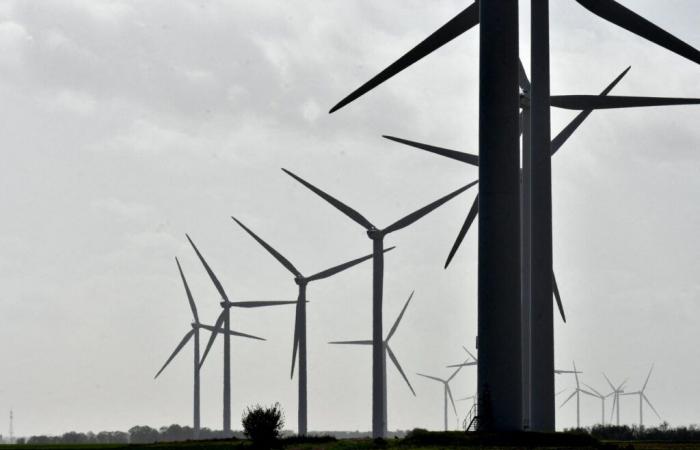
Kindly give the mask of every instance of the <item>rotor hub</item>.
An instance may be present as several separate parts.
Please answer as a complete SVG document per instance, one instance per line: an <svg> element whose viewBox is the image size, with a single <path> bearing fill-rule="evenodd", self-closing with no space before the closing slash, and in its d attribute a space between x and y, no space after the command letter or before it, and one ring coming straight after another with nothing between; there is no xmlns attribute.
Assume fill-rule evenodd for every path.
<svg viewBox="0 0 700 450"><path fill-rule="evenodd" d="M382 231L375 228L372 228L366 231L369 238L373 240L377 240L382 239L383 235Z"/></svg>

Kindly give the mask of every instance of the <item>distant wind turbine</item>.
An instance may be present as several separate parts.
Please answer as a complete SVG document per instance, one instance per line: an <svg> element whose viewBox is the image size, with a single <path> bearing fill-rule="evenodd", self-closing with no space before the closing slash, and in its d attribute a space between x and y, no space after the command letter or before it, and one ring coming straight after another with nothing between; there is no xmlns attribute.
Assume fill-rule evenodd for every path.
<svg viewBox="0 0 700 450"><path fill-rule="evenodd" d="M619 426L620 424L620 401L619 396L625 392L623 388L627 381L626 378L619 386L615 387L604 372L603 375L608 383L612 391L611 393L613 396L613 405L612 405L610 422L612 422L612 418L614 413L616 412L616 425Z"/></svg>
<svg viewBox="0 0 700 450"><path fill-rule="evenodd" d="M223 356L223 431L227 434L231 434L231 415L230 411L231 399L230 342L230 336L242 335L230 329L230 307L251 308L293 304L298 303L295 301L281 301L277 300L261 301L243 301L231 302L222 285L190 237L186 235L187 238L201 262L222 299L220 304L222 311L217 320L214 326L205 350L200 362L200 367L204 362L218 334L218 330L223 328L224 349ZM260 340L264 339L248 335L243 336Z"/></svg>
<svg viewBox="0 0 700 450"><path fill-rule="evenodd" d="M199 438L200 426L200 334L200 329L225 333L236 336L246 337L254 339L263 339L248 334L217 328L200 323L195 303L187 282L178 259L175 258L179 273L183 283L194 320L191 324L191 330L187 332L168 359L155 376L154 379L158 377L186 344L188 343L191 338L194 338L194 362L193 423L193 430L195 439Z"/></svg>
<svg viewBox="0 0 700 450"><path fill-rule="evenodd" d="M336 208L355 222L365 228L367 235L373 242L373 301L372 305L373 327L372 405L372 432L374 438L383 437L386 426L383 422L384 412L383 395L385 358L386 354L383 343L382 317L383 281L384 265L383 256L384 252L383 243L385 237L389 234L409 226L453 198L475 185L476 181L468 184L402 218L385 228L379 229L361 214L330 195L314 186L286 169L281 169L286 173Z"/></svg>
<svg viewBox="0 0 700 450"><path fill-rule="evenodd" d="M563 407L572 397L576 396L576 420L577 428L580 428L580 392L587 392L581 388L579 382L578 374L582 372L577 371L576 366L574 361L573 363L573 371L555 370L555 374L572 373L574 374L576 383L576 387L574 391L559 407Z"/></svg>
<svg viewBox="0 0 700 450"><path fill-rule="evenodd" d="M458 415L457 411L451 391L449 383L458 373L462 369L459 367L446 379L444 379L420 373L417 373L417 375L436 381L443 383L444 401L444 430L448 432L448 397L453 409L456 416Z"/></svg>
<svg viewBox="0 0 700 450"><path fill-rule="evenodd" d="M391 348L389 342L396 331L409 303L413 297L414 291L412 291L405 304L389 332L386 338L383 342L385 351L408 386L414 396L416 395L412 386ZM387 393L386 364L386 358L384 358L384 363L385 365L383 369L384 375L383 395L384 399L383 404L384 404L383 421L387 428L384 431L385 436L388 429L388 423L387 408L388 410ZM357 340L355 341L335 341L329 342L329 344L352 345L365 345L369 346L373 345L373 340Z"/></svg>
<svg viewBox="0 0 700 450"><path fill-rule="evenodd" d="M643 427L643 402L644 400L660 420L663 420L657 411L645 394L645 390L654 367L653 363L642 387L639 391L633 392L627 392L621 395L639 395L639 425L640 431Z"/></svg>
<svg viewBox="0 0 700 450"><path fill-rule="evenodd" d="M307 349L306 340L307 336L306 319L306 287L310 282L327 278L339 273L372 258L372 254L367 255L330 268L310 276L306 277L288 260L236 218L231 218L252 237L289 271L294 275L294 280L298 287L298 296L295 319L295 325L291 372L293 378L295 364L297 357L297 350L299 357L299 373L298 378L299 382L298 405L298 435L307 435ZM386 253L395 247L391 247L383 251Z"/></svg>
<svg viewBox="0 0 700 450"><path fill-rule="evenodd" d="M606 395L602 394L591 386L585 383L583 383L591 392L585 390L581 391L586 394L597 398L601 400L601 425L605 425L605 400L610 396L614 394L614 391Z"/></svg>

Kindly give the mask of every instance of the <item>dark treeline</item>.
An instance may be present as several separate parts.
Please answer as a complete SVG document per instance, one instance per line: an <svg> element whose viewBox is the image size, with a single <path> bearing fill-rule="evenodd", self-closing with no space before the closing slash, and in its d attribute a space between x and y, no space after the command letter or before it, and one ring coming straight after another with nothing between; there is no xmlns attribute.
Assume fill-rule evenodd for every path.
<svg viewBox="0 0 700 450"><path fill-rule="evenodd" d="M656 441L695 442L700 442L700 427L696 425L682 426L674 428L670 427L668 423L664 422L659 427L644 427L621 425L622 426L601 425L597 425L588 428L572 429L567 429L566 432L577 433L586 433L600 440L612 440L629 441L633 440Z"/></svg>
<svg viewBox="0 0 700 450"><path fill-rule="evenodd" d="M194 440L193 428L174 424L169 426L164 426L157 429L147 426L135 426L126 431L102 431L97 433L89 432L85 433L72 431L57 436L37 435L26 438L18 438L16 444L44 445L49 444L140 444L159 442L172 442ZM210 440L234 437L243 440L245 437L242 431L235 431L231 434L226 434L220 430L213 430L206 428L201 428L198 440ZM371 437L371 431L328 431L326 432L312 432L308 435L331 436L340 439ZM388 437L402 437L406 436L406 431L389 432ZM288 437L295 435L292 431L284 430L281 436Z"/></svg>
<svg viewBox="0 0 700 450"><path fill-rule="evenodd" d="M85 433L72 431L56 436L39 435L17 439L16 444L23 444L41 445L50 444L141 444L159 442L170 442L190 440L194 439L193 428L174 424L169 426L164 426L157 429L147 426L134 426L126 432L120 431L102 431L97 433L89 432ZM198 439L203 440L223 439L232 437L243 438L243 433L235 431L231 434L227 434L222 431L201 428Z"/></svg>

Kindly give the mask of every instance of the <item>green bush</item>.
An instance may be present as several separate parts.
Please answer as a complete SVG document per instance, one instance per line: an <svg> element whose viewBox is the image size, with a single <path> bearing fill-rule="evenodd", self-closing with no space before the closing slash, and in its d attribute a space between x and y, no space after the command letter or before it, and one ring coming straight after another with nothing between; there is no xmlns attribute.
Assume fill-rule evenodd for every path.
<svg viewBox="0 0 700 450"><path fill-rule="evenodd" d="M284 415L279 403L276 403L269 407L263 407L259 405L247 408L243 415L242 420L243 429L245 434L252 442L256 448L271 448L279 437L284 425Z"/></svg>

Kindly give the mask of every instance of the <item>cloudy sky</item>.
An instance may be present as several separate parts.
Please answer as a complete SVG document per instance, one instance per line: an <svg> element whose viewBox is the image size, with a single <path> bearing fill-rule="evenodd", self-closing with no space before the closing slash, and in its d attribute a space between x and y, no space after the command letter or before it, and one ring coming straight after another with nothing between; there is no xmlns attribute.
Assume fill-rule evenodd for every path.
<svg viewBox="0 0 700 450"><path fill-rule="evenodd" d="M215 321L219 297L183 236L190 233L234 299L294 298L297 290L290 275L229 219L234 213L309 275L372 250L363 230L279 171L284 166L331 192L381 227L477 177L477 169L381 140L384 133L472 152L477 150L478 30L473 30L332 117L325 112L340 99L469 4L463 1L236 1L68 1L0 2L0 135L3 141L0 169L0 368L0 411L15 410L17 435L128 428L136 424L191 423L191 347L156 382L152 377L188 328L191 317L173 258L179 256L205 321ZM657 363L647 393L664 419L675 425L700 422L699 352L700 282L699 242L700 109L693 106L594 112L553 161L554 261L569 323L556 323L556 365L567 369L575 359L585 381L604 391L603 370L617 384L629 376L629 390L639 388L651 363ZM398 248L386 258L384 325L389 327L412 289L417 292L391 344L419 395L414 398L393 367L388 368L390 429L442 426L442 387L412 374L448 375L445 365L463 359L462 344L473 349L476 326L476 233L470 234L449 270L441 267L475 193L471 190L386 242ZM309 426L311 430L370 429L370 349L330 347L327 340L370 338L370 265L365 265L309 288ZM629 64L633 68L613 92L626 95L700 96L699 67L597 18L571 0L552 2L552 93L597 93ZM296 428L296 380L289 380L294 308L233 311L234 329L267 337L267 342L233 340L233 426L246 405L279 401L286 410L289 428ZM693 0L627 0L622 2L696 47L700 46L699 7ZM203 368L203 426L221 427L221 347ZM452 385L457 398L475 393L475 370L465 370ZM581 421L588 426L599 419L599 402L585 397ZM624 397L620 416L626 424L637 421L637 400ZM558 409L558 427L575 424L575 405ZM575 113L555 110L552 127L555 134ZM521 10L523 44L528 38L527 9ZM557 377L557 390L573 387L573 378ZM523 61L529 65L528 48L522 45ZM646 410L647 423L659 422Z"/></svg>

